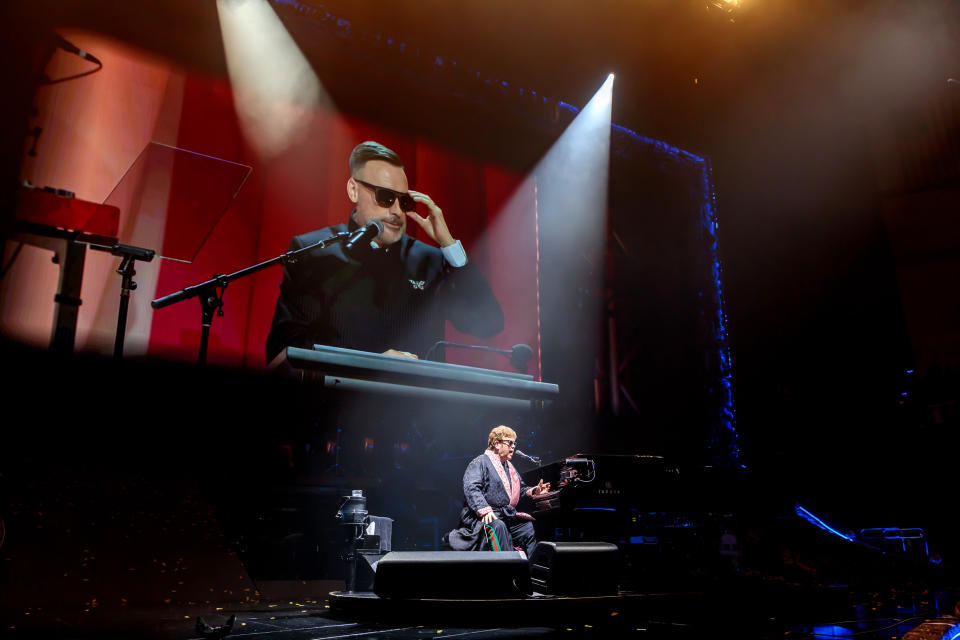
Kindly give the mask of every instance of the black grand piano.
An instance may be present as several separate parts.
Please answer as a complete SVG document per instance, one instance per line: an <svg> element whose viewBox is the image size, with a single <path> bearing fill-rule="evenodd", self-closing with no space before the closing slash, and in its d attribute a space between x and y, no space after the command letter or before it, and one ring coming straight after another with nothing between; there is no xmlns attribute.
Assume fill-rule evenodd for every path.
<svg viewBox="0 0 960 640"><path fill-rule="evenodd" d="M541 478L552 485L552 491L533 498L534 513L562 510L569 511L589 509L596 510L613 510L625 508L642 502L653 510L666 492L673 493L679 479L679 470L666 462L662 456L648 455L607 455L578 453L522 473L525 483L535 485Z"/></svg>
<svg viewBox="0 0 960 640"><path fill-rule="evenodd" d="M634 588L679 588L718 559L717 551L721 533L735 527L734 513L741 513L745 504L755 492L748 489L745 476L734 470L713 468L707 465L677 464L657 455L619 455L578 453L521 473L526 484L535 486L540 479L552 483L550 491L519 505L533 515L538 539L560 541L602 541L618 544L623 565L621 584Z"/></svg>
<svg viewBox="0 0 960 640"><path fill-rule="evenodd" d="M745 474L738 470L715 468L709 465L679 464L658 455L621 455L578 453L520 473L527 484L534 485L541 479L551 483L552 491L533 498L532 514L553 514L592 511L621 512L625 514L664 512L691 512L700 511L719 512L733 509L757 490L745 490Z"/></svg>

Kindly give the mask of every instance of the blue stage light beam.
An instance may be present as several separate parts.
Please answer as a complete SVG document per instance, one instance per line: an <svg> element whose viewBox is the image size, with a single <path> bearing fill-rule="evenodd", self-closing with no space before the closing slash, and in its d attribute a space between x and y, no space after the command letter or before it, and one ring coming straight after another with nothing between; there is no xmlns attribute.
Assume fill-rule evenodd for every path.
<svg viewBox="0 0 960 640"><path fill-rule="evenodd" d="M815 526L825 531L850 542L856 541L850 536L841 532L827 524L821 519L799 504L795 504L795 513Z"/></svg>

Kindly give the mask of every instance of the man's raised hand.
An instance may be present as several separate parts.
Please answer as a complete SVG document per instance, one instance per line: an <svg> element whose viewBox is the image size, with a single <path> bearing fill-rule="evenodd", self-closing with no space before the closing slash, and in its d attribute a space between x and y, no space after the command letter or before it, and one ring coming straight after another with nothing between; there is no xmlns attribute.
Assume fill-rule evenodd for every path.
<svg viewBox="0 0 960 640"><path fill-rule="evenodd" d="M428 208L429 212L426 217L419 215L416 211L406 212L406 215L419 225L439 246L444 247L453 245L455 241L446 224L442 211L428 195L411 189L408 194L417 202L423 204Z"/></svg>
<svg viewBox="0 0 960 640"><path fill-rule="evenodd" d="M417 355L409 352L396 350L394 349L390 349L386 351L381 355L386 355L400 357L410 359L419 359Z"/></svg>
<svg viewBox="0 0 960 640"><path fill-rule="evenodd" d="M537 495L550 491L550 483L544 483L541 477L537 486L533 487L532 494Z"/></svg>

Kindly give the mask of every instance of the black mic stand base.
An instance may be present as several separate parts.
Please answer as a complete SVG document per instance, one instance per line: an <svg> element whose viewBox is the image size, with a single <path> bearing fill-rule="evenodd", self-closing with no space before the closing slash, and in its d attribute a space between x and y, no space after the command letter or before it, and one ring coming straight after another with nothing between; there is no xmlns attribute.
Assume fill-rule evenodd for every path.
<svg viewBox="0 0 960 640"><path fill-rule="evenodd" d="M123 257L116 273L122 276L120 300L118 319L113 355L114 359L122 359L128 313L130 293L137 289L137 283L132 279L136 275L135 266L136 260L147 262L152 261L155 255L154 250L123 244L115 244L110 250L112 255Z"/></svg>

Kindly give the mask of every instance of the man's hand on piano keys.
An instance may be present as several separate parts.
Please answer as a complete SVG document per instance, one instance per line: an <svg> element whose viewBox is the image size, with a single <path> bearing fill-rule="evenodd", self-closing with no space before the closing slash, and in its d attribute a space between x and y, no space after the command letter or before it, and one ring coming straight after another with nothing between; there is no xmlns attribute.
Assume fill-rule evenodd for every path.
<svg viewBox="0 0 960 640"><path fill-rule="evenodd" d="M395 356L410 359L419 359L417 355L409 352L396 350L394 349L390 349L386 351L381 355Z"/></svg>
<svg viewBox="0 0 960 640"><path fill-rule="evenodd" d="M532 495L537 495L545 493L550 490L550 483L544 483L541 478L537 486L533 487L532 491Z"/></svg>

